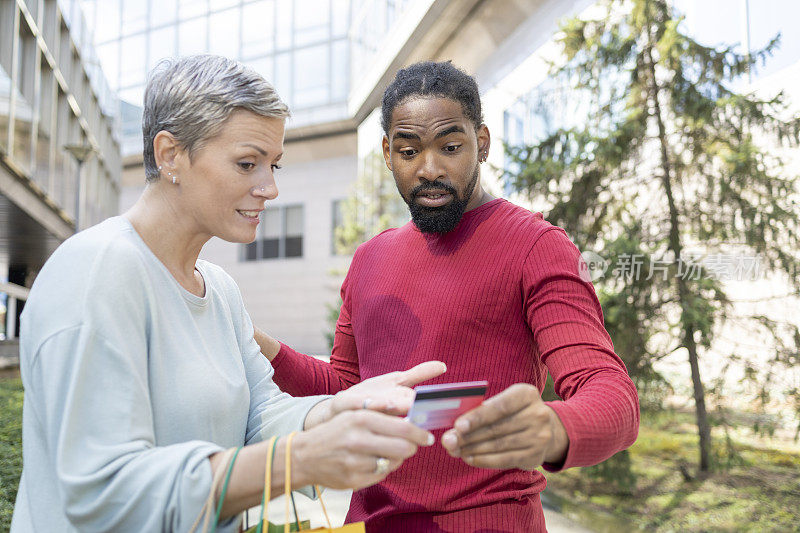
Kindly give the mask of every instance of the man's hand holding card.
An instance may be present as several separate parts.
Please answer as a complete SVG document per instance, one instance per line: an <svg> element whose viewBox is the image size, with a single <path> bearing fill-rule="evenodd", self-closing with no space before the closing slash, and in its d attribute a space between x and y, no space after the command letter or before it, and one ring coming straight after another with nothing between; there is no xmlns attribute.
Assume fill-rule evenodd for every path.
<svg viewBox="0 0 800 533"><path fill-rule="evenodd" d="M445 432L442 437L442 444L451 456L460 458L474 467L501 469L517 468L531 471L544 463L559 464L565 460L569 442L565 428L554 411L542 401L539 391L531 384L519 383L513 385L457 418L452 429Z"/></svg>

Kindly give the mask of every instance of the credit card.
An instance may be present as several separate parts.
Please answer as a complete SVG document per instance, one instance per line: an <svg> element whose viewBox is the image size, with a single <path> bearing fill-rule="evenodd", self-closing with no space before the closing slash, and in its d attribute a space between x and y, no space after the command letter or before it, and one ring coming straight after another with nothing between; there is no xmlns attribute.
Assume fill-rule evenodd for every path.
<svg viewBox="0 0 800 533"><path fill-rule="evenodd" d="M415 399L407 418L415 425L428 430L447 428L452 427L455 420L464 413L480 405L485 396L488 383L487 381L466 382L421 386L415 387Z"/></svg>

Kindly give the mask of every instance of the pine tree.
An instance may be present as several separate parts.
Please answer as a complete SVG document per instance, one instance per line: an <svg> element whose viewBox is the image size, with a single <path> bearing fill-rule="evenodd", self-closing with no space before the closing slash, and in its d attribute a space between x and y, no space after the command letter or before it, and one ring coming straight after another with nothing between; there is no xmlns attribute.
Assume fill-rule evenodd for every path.
<svg viewBox="0 0 800 533"><path fill-rule="evenodd" d="M795 290L800 286L800 238L797 178L786 175L782 161L765 146L795 146L800 140L800 117L787 117L787 103L782 93L768 99L736 91L744 74L765 61L778 44L778 38L754 53L740 53L735 46L709 48L682 32L681 21L666 0L606 0L604 17L592 20L572 19L563 24L558 39L564 58L551 72L573 112L582 114L580 125L557 128L533 146L508 147L508 154L518 171L506 173L506 180L538 206L547 206L547 220L564 227L582 250L594 250L616 267L616 271L596 283L611 336L646 400L648 388L666 386L653 368L653 362L682 348L688 356L699 439L699 470L711 469L710 425L699 361L733 308L721 279L707 258L730 253L733 245L761 259L760 268L784 275ZM753 319L774 335L775 344L783 346L772 362L789 366L797 363L798 332L761 316ZM700 261L688 251L702 248L707 261Z"/></svg>

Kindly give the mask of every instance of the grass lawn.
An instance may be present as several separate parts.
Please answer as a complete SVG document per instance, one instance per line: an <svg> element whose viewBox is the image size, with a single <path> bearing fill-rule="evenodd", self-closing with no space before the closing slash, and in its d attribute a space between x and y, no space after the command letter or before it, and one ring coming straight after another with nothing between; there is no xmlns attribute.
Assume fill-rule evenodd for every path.
<svg viewBox="0 0 800 533"><path fill-rule="evenodd" d="M22 468L21 427L23 392L21 380L17 378L0 377L0 531L9 531L20 473Z"/></svg>
<svg viewBox="0 0 800 533"><path fill-rule="evenodd" d="M585 525L601 531L620 531L619 524L628 524L623 530L641 530L665 532L702 531L720 531L777 532L800 531L800 453L763 446L735 443L738 456L730 459L720 452L719 460L731 459L729 467L689 481L681 474L681 465L693 474L697 458L697 437L692 415L672 412L643 415L639 438L630 450L632 468L637 477L634 490L626 494L578 469L548 476L548 489L572 503L563 511L586 523L586 515L581 516L580 508L598 511L597 521ZM723 437L715 435L715 451L725 449ZM604 515L610 525L602 526Z"/></svg>

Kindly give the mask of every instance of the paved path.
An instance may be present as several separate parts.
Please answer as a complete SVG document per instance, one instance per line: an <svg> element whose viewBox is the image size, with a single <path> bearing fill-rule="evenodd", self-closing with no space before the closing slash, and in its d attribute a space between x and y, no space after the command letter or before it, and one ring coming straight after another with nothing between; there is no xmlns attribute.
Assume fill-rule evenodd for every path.
<svg viewBox="0 0 800 533"><path fill-rule="evenodd" d="M351 491L326 490L323 494L323 499L333 527L343 524L346 513L349 506ZM591 533L591 530L585 528L568 519L563 515L545 508L545 519L549 533ZM323 514L319 502L311 500L302 495L296 494L295 499L301 518L310 519L312 527L318 527L325 526ZM271 502L268 509L268 514L272 522L284 523L285 506L284 498L280 497ZM258 507L250 511L250 526L258 520Z"/></svg>

